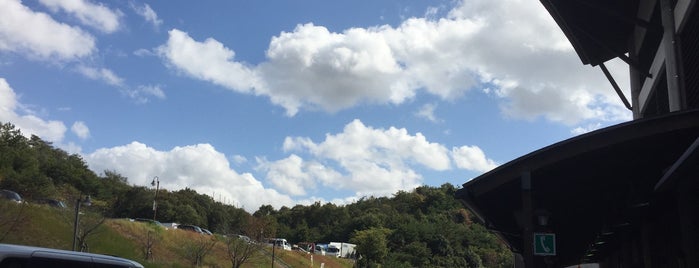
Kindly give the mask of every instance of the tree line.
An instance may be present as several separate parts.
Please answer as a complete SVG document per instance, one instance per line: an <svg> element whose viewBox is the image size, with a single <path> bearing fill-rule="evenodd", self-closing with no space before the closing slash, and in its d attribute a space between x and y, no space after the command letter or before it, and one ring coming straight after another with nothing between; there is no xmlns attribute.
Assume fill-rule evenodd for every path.
<svg viewBox="0 0 699 268"><path fill-rule="evenodd" d="M266 237L283 237L293 243L308 242L348 242L356 244L361 257L357 262L360 267L507 267L512 266L512 254L502 242L480 224L473 222L471 214L454 196L457 188L447 183L438 187L422 186L410 191L400 191L389 197L365 197L353 203L339 206L331 203L316 203L276 209L271 205L263 205L251 214L241 208L217 202L209 196L188 188L173 191L160 190L158 194L157 220L164 222L174 222L201 226L219 234L242 234L258 241ZM64 200L69 205L81 195L90 195L96 208L106 217L117 218L153 218L154 189L141 186L130 185L127 178L114 171L106 170L100 176L90 170L84 160L78 154L69 154L36 136L26 137L12 123L0 123L0 188L16 191L29 201L50 198Z"/></svg>

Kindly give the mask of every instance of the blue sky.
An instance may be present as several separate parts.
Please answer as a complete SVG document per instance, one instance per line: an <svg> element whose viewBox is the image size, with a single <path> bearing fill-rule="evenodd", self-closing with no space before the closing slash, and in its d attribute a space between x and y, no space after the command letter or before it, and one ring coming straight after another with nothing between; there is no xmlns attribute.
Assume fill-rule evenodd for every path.
<svg viewBox="0 0 699 268"><path fill-rule="evenodd" d="M252 212L265 203L277 207L321 201L343 204L365 196L386 196L421 185L461 184L493 168L539 148L599 128L630 120L630 116L599 69L582 65L568 41L539 2L519 0L489 1L205 1L194 4L188 1L0 0L0 121L13 123L27 135L35 134L70 153L79 153L97 174L111 169L127 177L132 185L148 185L156 175L165 189L176 190L188 187ZM613 61L608 65L623 88L628 88L625 65Z"/></svg>

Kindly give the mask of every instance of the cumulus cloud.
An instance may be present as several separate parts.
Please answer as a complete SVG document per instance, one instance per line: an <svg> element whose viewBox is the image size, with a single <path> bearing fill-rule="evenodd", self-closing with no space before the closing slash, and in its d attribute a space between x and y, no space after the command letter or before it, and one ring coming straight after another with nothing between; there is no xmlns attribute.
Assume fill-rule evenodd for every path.
<svg viewBox="0 0 699 268"><path fill-rule="evenodd" d="M7 51L19 53L31 57L46 60L54 59L59 60L72 60L90 55L95 49L95 41L94 37L78 28L57 22L45 13L35 12L23 5L20 0L6 0L0 2L0 51Z"/></svg>
<svg viewBox="0 0 699 268"><path fill-rule="evenodd" d="M142 5L138 5L138 4L134 2L130 2L131 7L139 16L143 17L146 21L150 23L157 29L163 22L162 20L158 18L158 16L154 10L146 3Z"/></svg>
<svg viewBox="0 0 699 268"><path fill-rule="evenodd" d="M213 39L208 39L203 42L198 42L194 40L185 32L173 28L169 33L169 38L166 44L157 48L157 53L167 60L168 64L186 74L195 78L211 82L237 91L243 93L249 93L254 86L255 77L253 71L248 67L241 63L234 61L235 52L223 46L224 45Z"/></svg>
<svg viewBox="0 0 699 268"><path fill-rule="evenodd" d="M119 29L120 23L119 21L122 14L119 10L112 10L102 4L97 4L93 3L88 0L40 0L38 1L47 7L53 12L63 11L77 18L81 23L106 33L112 33Z"/></svg>
<svg viewBox="0 0 699 268"><path fill-rule="evenodd" d="M58 142L62 141L67 130L66 126L61 121L48 120L48 121L36 116L30 111L21 108L23 105L19 101L16 94L9 84L4 78L0 78L0 122L7 123L11 123L21 130L23 135L27 136L36 135L47 141L54 142Z"/></svg>
<svg viewBox="0 0 699 268"><path fill-rule="evenodd" d="M293 154L285 159L272 162L268 162L263 159L258 159L258 163L267 171L266 178L275 188L293 196L308 195L307 189L317 189L317 183L332 187L332 183L343 179L342 174L317 162L311 161L305 161L299 156Z"/></svg>
<svg viewBox="0 0 699 268"><path fill-rule="evenodd" d="M497 167L497 163L493 160L487 158L484 153L479 147L475 146L464 146L460 147L456 147L452 149L452 156L457 167L463 169L471 170L474 171L485 172Z"/></svg>
<svg viewBox="0 0 699 268"><path fill-rule="evenodd" d="M386 129L377 129L365 126L360 120L354 120L346 125L342 132L334 135L327 134L324 141L316 143L306 137L287 137L284 142L284 150L309 154L315 160L307 161L296 155L276 162L262 162L260 168L267 172L267 179L274 184L285 185L290 194L302 194L318 185L355 192L358 196L369 195L387 195L399 190L408 190L420 185L423 177L413 168L425 168L440 171L450 169L451 165L448 150L442 145L429 142L420 132L412 135L405 130L393 127Z"/></svg>
<svg viewBox="0 0 699 268"><path fill-rule="evenodd" d="M267 59L252 68L234 60L234 51L212 38L198 43L180 30L172 30L167 44L161 47L161 55L170 66L198 79L209 81L238 92L266 96L274 103L285 108L288 115L293 116L301 109L320 109L331 112L352 107L361 103L399 104L413 98L420 90L449 101L461 97L473 88L490 88L486 94L494 94L502 100L501 108L504 115L515 118L532 119L542 117L555 122L571 125L588 120L611 120L620 118L609 114L625 114L625 120L631 115L623 108L603 76L598 70L582 65L565 37L542 6L523 0L493 1L476 0L460 2L442 18L436 18L437 10L429 9L425 18L409 18L396 27L386 25L368 28L352 28L339 32L331 32L327 28L310 23L298 25L292 32L284 32L272 38L266 53ZM626 69L621 65L612 64L610 68L617 71ZM202 62L215 62L204 66Z"/></svg>
<svg viewBox="0 0 699 268"><path fill-rule="evenodd" d="M90 135L90 131L86 124L85 123L81 121L77 121L72 125L71 130L77 136L82 139L87 139Z"/></svg>
<svg viewBox="0 0 699 268"><path fill-rule="evenodd" d="M284 195L273 189L266 188L250 173L239 173L231 168L229 160L212 146L208 144L200 144L173 148L168 151L160 151L139 142L133 142L127 145L100 149L84 157L91 170L101 174L104 170L113 170L127 177L130 183L137 185L148 185L155 175L159 177L161 187L172 190L178 190L187 187L204 194L214 193L224 199L231 200L231 204L237 204L252 212L264 204L271 204L276 207L296 205L289 196Z"/></svg>

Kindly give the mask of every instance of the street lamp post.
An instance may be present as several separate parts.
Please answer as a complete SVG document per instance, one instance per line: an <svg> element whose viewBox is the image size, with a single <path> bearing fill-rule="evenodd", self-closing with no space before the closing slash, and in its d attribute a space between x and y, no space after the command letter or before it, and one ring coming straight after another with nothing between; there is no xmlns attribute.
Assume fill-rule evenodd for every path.
<svg viewBox="0 0 699 268"><path fill-rule="evenodd" d="M153 220L156 221L157 209L157 198L159 187L159 177L157 176L156 175L153 179L153 180L151 183L152 186L156 187L154 199L153 204L153 212L154 210Z"/></svg>
<svg viewBox="0 0 699 268"><path fill-rule="evenodd" d="M90 206L91 204L91 199L89 195L84 198L81 197L76 200L75 209L74 221L73 240L72 251L76 251L77 238L78 234L79 216L79 211L82 203L86 206Z"/></svg>
<svg viewBox="0 0 699 268"><path fill-rule="evenodd" d="M273 243L272 252L272 268L274 268L275 258L275 251L277 240L275 239Z"/></svg>

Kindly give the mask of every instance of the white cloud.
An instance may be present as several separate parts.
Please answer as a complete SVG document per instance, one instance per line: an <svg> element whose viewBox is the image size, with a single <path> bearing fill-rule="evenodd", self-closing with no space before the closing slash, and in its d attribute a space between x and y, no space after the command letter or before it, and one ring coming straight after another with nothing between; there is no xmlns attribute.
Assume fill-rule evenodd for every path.
<svg viewBox="0 0 699 268"><path fill-rule="evenodd" d="M90 131L86 124L85 123L81 121L77 121L72 125L71 130L71 131L81 139L86 139L91 136L90 135Z"/></svg>
<svg viewBox="0 0 699 268"><path fill-rule="evenodd" d="M476 146L463 146L461 147L456 147L452 148L452 157L458 168L470 170L474 171L485 172L497 167L498 164L494 161L486 157L484 152L480 148Z"/></svg>
<svg viewBox="0 0 699 268"><path fill-rule="evenodd" d="M154 97L162 100L166 98L166 94L162 89L162 85L139 85L134 88L127 86L123 78L117 75L111 70L104 68L96 68L83 65L79 65L75 68L77 72L91 79L101 81L112 86L117 87L122 94L138 103L147 103L150 101L150 97Z"/></svg>
<svg viewBox="0 0 699 268"><path fill-rule="evenodd" d="M242 164L247 162L248 161L246 157L239 155L235 155L231 158L233 158L233 162L237 164Z"/></svg>
<svg viewBox="0 0 699 268"><path fill-rule="evenodd" d="M234 90L243 93L249 93L254 85L255 81L255 76L251 69L240 63L233 61L235 55L234 51L228 49L214 39L207 39L203 43L193 40L187 33L174 29L169 32L169 38L166 44L157 48L157 53L167 61L169 65L195 78L211 82Z"/></svg>
<svg viewBox="0 0 699 268"><path fill-rule="evenodd" d="M122 87L124 86L124 79L115 74L111 70L104 68L97 68L80 65L75 68L79 73L91 79L101 81L113 86Z"/></svg>
<svg viewBox="0 0 699 268"><path fill-rule="evenodd" d="M422 91L450 100L460 97L473 88L488 88L485 94L496 94L502 101L502 111L507 117L530 119L541 118L570 125L589 120L628 120L631 114L623 108L601 72L582 65L566 38L542 6L523 0L492 1L484 0L461 1L443 19L409 18L396 27L386 26L347 29L341 32L331 32L325 27L312 24L298 25L292 32L284 32L272 38L267 51L267 60L254 67L247 67L233 59L234 52L212 38L198 43L179 30L171 30L169 43L161 47L161 56L173 67L199 79L209 81L238 92L266 96L274 103L285 108L288 115L293 116L301 109L320 109L331 112L352 107L361 103L384 103L401 104ZM623 65L611 64L610 69L617 73L626 69ZM439 13L437 9L428 9L425 16L432 17Z"/></svg>
<svg viewBox="0 0 699 268"><path fill-rule="evenodd" d="M273 38L266 53L268 61L258 66L259 74L264 79L258 91L270 97L272 102L285 108L288 115L295 115L301 106L313 109L319 108L332 112L354 106L361 102L386 103L398 104L414 96L415 92L411 88L411 84L402 77L403 73L380 29L351 28L342 33L330 33L325 27L306 24L297 26L293 32L284 32Z"/></svg>
<svg viewBox="0 0 699 268"><path fill-rule="evenodd" d="M572 130L571 129L571 134L575 135L579 135L587 133L601 128L603 126L599 123L595 123L593 124L589 124L584 126L580 126L575 128Z"/></svg>
<svg viewBox="0 0 699 268"><path fill-rule="evenodd" d="M0 78L0 122L13 124L22 131L22 134L28 137L32 135L36 135L47 141L54 142L60 142L62 141L67 130L66 126L60 121L49 120L49 121L42 119L30 113L20 113L21 108L22 104L20 104L16 94L9 84L4 78Z"/></svg>
<svg viewBox="0 0 699 268"><path fill-rule="evenodd" d="M133 10L139 15L145 19L146 21L150 23L157 29L163 22L162 20L158 18L158 16L154 10L146 3L145 3L141 6L134 2L130 2L130 5Z"/></svg>
<svg viewBox="0 0 699 268"><path fill-rule="evenodd" d="M411 135L404 129L390 128L386 130L368 127L358 120L354 120L345 126L343 132L335 135L328 134L323 142L315 143L308 138L298 137L286 137L283 150L305 152L319 160L306 161L295 155L275 164L263 163L262 167L268 171L268 179L285 185L293 184L295 189L313 188L316 183L337 189L354 191L359 195L387 195L399 190L408 190L420 185L423 177L412 168L419 167L441 171L449 169L451 165L447 149L442 145L428 142L422 134ZM342 171L335 170L328 163L339 167ZM304 191L296 190L298 194Z"/></svg>
<svg viewBox="0 0 699 268"><path fill-rule="evenodd" d="M276 188L288 194L296 196L308 194L307 190L312 190L317 189L318 183L322 183L323 186L328 186L333 187L332 182L338 181L343 179L342 175L338 172L319 163L311 161L304 161L300 156L292 155L284 159L272 162L268 162L263 159L258 159L259 167L267 171L266 178Z"/></svg>
<svg viewBox="0 0 699 268"><path fill-rule="evenodd" d="M160 187L171 190L177 190L188 187L202 194L209 194L214 192L223 199L231 200L231 204L240 205L250 212L257 210L262 204L270 204L276 207L296 205L291 198L276 191L265 187L249 173L239 173L232 169L228 159L209 144L200 144L174 148L168 151L159 151L138 142L133 142L127 145L100 149L84 157L90 168L99 174L105 170L113 170L127 177L130 183L137 185L149 185L154 176L159 176Z"/></svg>
<svg viewBox="0 0 699 268"><path fill-rule="evenodd" d="M0 2L0 51L9 51L23 54L27 56L47 60L53 59L60 60L72 60L90 55L95 49L95 41L93 37L79 28L70 26L56 21L46 14L32 11L18 0L5 0Z"/></svg>
<svg viewBox="0 0 699 268"><path fill-rule="evenodd" d="M270 204L277 207L311 203L325 200L316 196L320 190L328 188L341 192L350 192L349 196L333 198L330 202L341 204L355 201L364 196L384 196L392 194L399 190L409 190L422 184L422 177L415 169L419 168L443 171L451 168L452 157L458 168L480 171L496 166L477 146L454 148L451 152L440 144L428 142L420 133L410 134L404 129L393 128L379 129L368 127L357 119L346 125L341 133L327 135L322 142L316 143L308 138L298 137L286 137L283 150L299 152L282 159L271 161L261 157L256 158L258 171L264 175L267 188L251 174L238 172L231 168L230 162L242 163L246 161L244 157L237 155L233 156L231 161L209 144L200 144L173 148L168 151L160 151L138 142L133 142L127 145L100 149L84 157L91 170L99 173L105 170L114 170L127 177L132 184L147 185L154 176L159 176L162 187L172 190L188 187L205 194L216 192L217 197L254 212L262 204ZM309 159L304 159L300 154L307 155Z"/></svg>
<svg viewBox="0 0 699 268"><path fill-rule="evenodd" d="M167 97L166 96L160 85L138 85L137 88L130 96L135 99L140 99L145 98L147 102L147 96L151 96L155 97L159 99L164 99Z"/></svg>
<svg viewBox="0 0 699 268"><path fill-rule="evenodd" d="M420 108L415 114L417 117L427 119L428 121L435 122L441 122L442 120L436 117L434 114L435 108L436 110L437 105L433 103L427 103L429 104L425 104L422 106Z"/></svg>
<svg viewBox="0 0 699 268"><path fill-rule="evenodd" d="M140 57L151 56L155 55L157 54L152 51L147 49L142 48L133 52L133 54Z"/></svg>
<svg viewBox="0 0 699 268"><path fill-rule="evenodd" d="M116 10L112 10L102 4L95 4L87 0L40 0L38 1L47 7L53 12L63 11L77 18L81 23L106 33L112 33L119 29L120 24L119 20L122 15L120 11Z"/></svg>

